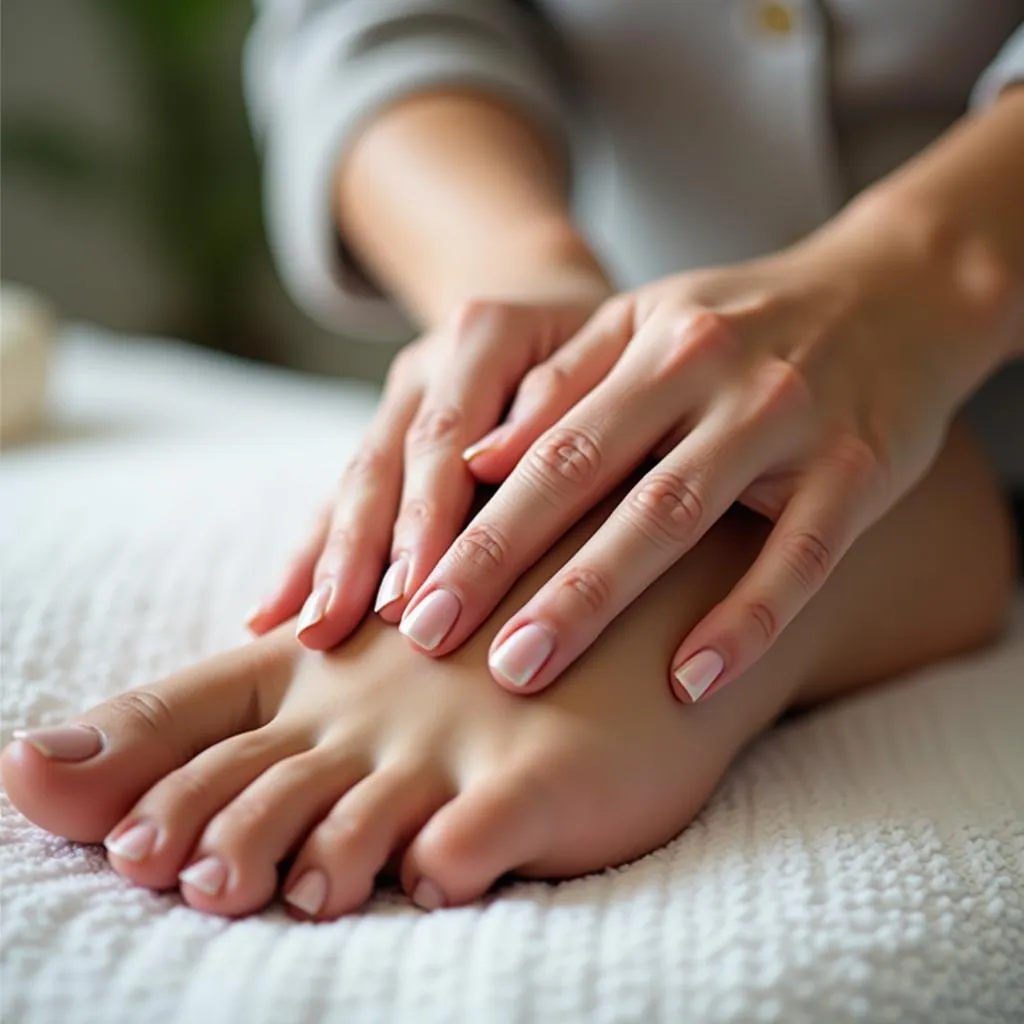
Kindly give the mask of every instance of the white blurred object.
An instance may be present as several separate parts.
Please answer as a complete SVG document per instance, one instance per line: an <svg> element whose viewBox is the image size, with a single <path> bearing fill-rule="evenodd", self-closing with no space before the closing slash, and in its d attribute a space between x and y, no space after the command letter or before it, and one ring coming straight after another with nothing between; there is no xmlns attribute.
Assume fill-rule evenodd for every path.
<svg viewBox="0 0 1024 1024"><path fill-rule="evenodd" d="M55 309L38 294L18 285L3 282L0 286L0 441L6 444L30 433L43 419L49 363L58 321Z"/></svg>

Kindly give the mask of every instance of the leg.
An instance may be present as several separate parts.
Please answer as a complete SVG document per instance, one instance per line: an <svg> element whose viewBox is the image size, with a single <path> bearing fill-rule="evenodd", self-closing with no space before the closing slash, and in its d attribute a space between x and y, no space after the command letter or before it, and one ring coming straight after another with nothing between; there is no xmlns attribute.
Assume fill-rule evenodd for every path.
<svg viewBox="0 0 1024 1024"><path fill-rule="evenodd" d="M110 832L111 864L127 879L157 889L180 886L187 902L208 912L235 915L256 911L274 897L278 864L295 857L283 886L294 906L323 920L356 908L368 897L380 870L399 856L402 885L425 907L471 901L508 871L543 877L575 875L639 856L676 835L702 806L736 752L789 706L823 698L984 642L996 633L1009 590L1010 540L999 496L969 441L955 432L931 475L857 546L813 603L754 671L704 704L684 708L673 701L667 685L668 660L681 635L747 568L765 535L761 521L743 511L729 514L694 551L636 602L556 686L539 697L517 698L492 685L485 670L486 647L502 619L572 554L601 519L600 510L584 522L528 574L477 638L439 663L416 655L394 629L371 617L344 646L326 656L304 653L285 629L151 687L117 697L82 716L105 736L82 731L12 743L1 760L5 783L15 806L46 829L81 841L98 841Z"/></svg>

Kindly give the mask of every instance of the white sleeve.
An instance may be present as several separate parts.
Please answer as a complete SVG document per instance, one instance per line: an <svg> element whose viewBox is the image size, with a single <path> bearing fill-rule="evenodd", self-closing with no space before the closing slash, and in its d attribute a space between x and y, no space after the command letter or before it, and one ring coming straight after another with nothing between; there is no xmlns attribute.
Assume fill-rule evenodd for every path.
<svg viewBox="0 0 1024 1024"><path fill-rule="evenodd" d="M994 60L985 70L976 84L971 97L971 108L978 109L983 108L995 100L1001 91L1011 85L1024 82L1024 23L1011 35Z"/></svg>
<svg viewBox="0 0 1024 1024"><path fill-rule="evenodd" d="M341 242L333 218L333 182L340 155L363 125L387 105L406 95L442 85L462 85L497 95L559 135L563 124L559 90L549 68L535 16L511 0L258 0L257 18L246 45L244 79L250 117L263 157L265 214L271 246L280 273L293 298L312 316L335 330L364 339L392 340L409 335L409 325L362 273Z"/></svg>

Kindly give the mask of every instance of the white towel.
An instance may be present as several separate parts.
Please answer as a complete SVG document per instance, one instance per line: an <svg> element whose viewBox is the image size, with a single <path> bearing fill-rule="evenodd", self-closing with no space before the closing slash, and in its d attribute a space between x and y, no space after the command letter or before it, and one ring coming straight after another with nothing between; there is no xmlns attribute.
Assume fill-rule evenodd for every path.
<svg viewBox="0 0 1024 1024"><path fill-rule="evenodd" d="M631 866L561 885L517 884L471 907L424 915L395 892L377 897L363 912L327 925L295 924L277 908L238 923L202 916L175 897L133 889L107 869L103 852L50 838L3 805L2 1012L10 1024L303 1024L591 1022L1012 1022L1024 1015L1024 598L1005 643L989 652L935 668L784 724L758 742L729 773L707 808L680 838ZM55 419L45 440L5 453L2 469L3 739L19 725L60 722L81 707L239 640L243 611L263 590L351 449L376 397L370 388L300 378L169 345L119 342L81 329L64 339L55 368Z"/></svg>

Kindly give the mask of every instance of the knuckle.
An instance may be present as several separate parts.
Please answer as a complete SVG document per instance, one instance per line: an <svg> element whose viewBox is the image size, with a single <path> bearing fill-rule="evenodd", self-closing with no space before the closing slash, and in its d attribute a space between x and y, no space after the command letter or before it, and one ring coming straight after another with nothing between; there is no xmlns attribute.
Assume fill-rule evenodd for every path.
<svg viewBox="0 0 1024 1024"><path fill-rule="evenodd" d="M833 457L845 475L864 486L879 485L886 493L892 489L894 472L891 449L883 430L866 424L860 433L849 432L841 434L833 444Z"/></svg>
<svg viewBox="0 0 1024 1024"><path fill-rule="evenodd" d="M452 559L458 565L470 566L487 573L501 570L507 565L510 551L508 539L493 524L479 523L470 526L456 542L452 550Z"/></svg>
<svg viewBox="0 0 1024 1024"><path fill-rule="evenodd" d="M609 580L602 571L590 566L579 566L571 569L564 573L559 580L559 590L575 603L581 604L590 614L599 614L609 606L613 591Z"/></svg>
<svg viewBox="0 0 1024 1024"><path fill-rule="evenodd" d="M548 400L564 392L569 382L569 372L555 361L549 361L536 366L525 375L520 386L520 392L543 401Z"/></svg>
<svg viewBox="0 0 1024 1024"><path fill-rule="evenodd" d="M451 337L459 345L474 341L483 335L502 330L507 325L514 309L509 304L492 300L470 300L460 305L453 315L451 322Z"/></svg>
<svg viewBox="0 0 1024 1024"><path fill-rule="evenodd" d="M436 510L432 503L422 498L408 500L402 504L396 523L396 531L412 528L419 528L432 520L435 516Z"/></svg>
<svg viewBox="0 0 1024 1024"><path fill-rule="evenodd" d="M601 449L597 437L587 428L556 428L546 434L530 452L523 464L523 470L541 490L557 497L569 492L574 493L584 490L594 483L600 472L602 461Z"/></svg>
<svg viewBox="0 0 1024 1024"><path fill-rule="evenodd" d="M627 522L659 548L676 548L694 536L704 519L704 502L695 489L677 474L669 471L658 471L645 480L635 493L623 503L621 514Z"/></svg>
<svg viewBox="0 0 1024 1024"><path fill-rule="evenodd" d="M407 436L407 445L410 450L416 452L428 451L441 446L455 444L464 422L463 412L457 408L449 406L429 406L420 410L414 419Z"/></svg>
<svg viewBox="0 0 1024 1024"><path fill-rule="evenodd" d="M732 344L733 332L727 317L719 312L703 308L677 314L669 323L666 330L663 353L655 370L655 379L660 381L676 377L681 371L690 371L696 364L719 358Z"/></svg>
<svg viewBox="0 0 1024 1024"><path fill-rule="evenodd" d="M386 471L390 460L388 455L380 449L375 447L366 447L357 452L348 462L343 472L339 486L343 490L361 482L373 486L378 484Z"/></svg>
<svg viewBox="0 0 1024 1024"><path fill-rule="evenodd" d="M819 534L811 531L799 531L785 537L780 546L780 558L790 574L807 594L812 594L818 590L830 573L834 559L830 547Z"/></svg>
<svg viewBox="0 0 1024 1024"><path fill-rule="evenodd" d="M752 408L752 418L772 417L782 414L802 413L810 410L813 404L811 388L803 370L793 362L782 359L773 359L759 369L756 390L757 397Z"/></svg>
<svg viewBox="0 0 1024 1024"><path fill-rule="evenodd" d="M772 609L770 603L764 600L752 600L747 604L746 613L748 619L752 624L763 646L767 647L774 643L779 631L778 617Z"/></svg>

